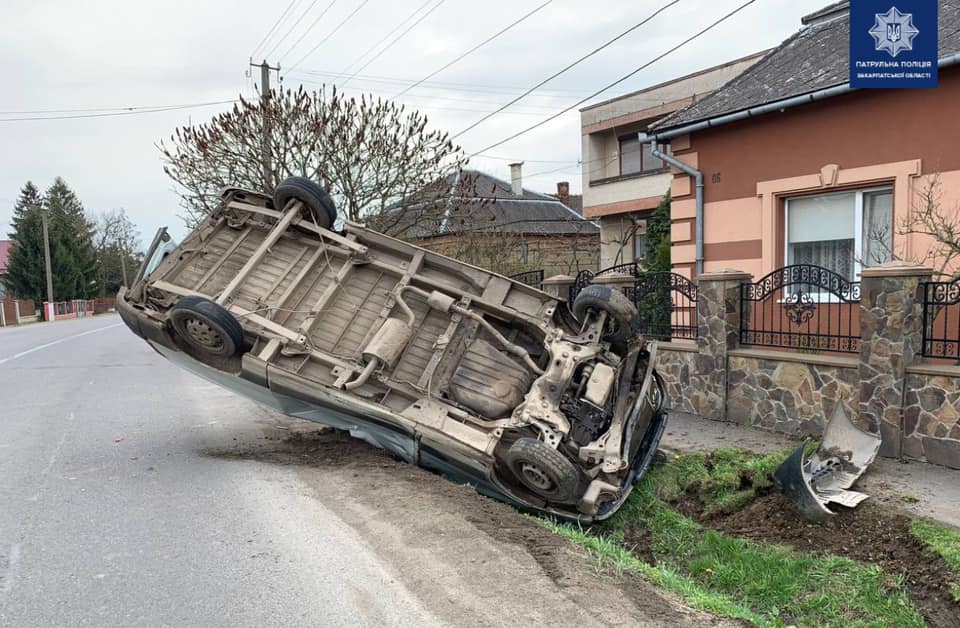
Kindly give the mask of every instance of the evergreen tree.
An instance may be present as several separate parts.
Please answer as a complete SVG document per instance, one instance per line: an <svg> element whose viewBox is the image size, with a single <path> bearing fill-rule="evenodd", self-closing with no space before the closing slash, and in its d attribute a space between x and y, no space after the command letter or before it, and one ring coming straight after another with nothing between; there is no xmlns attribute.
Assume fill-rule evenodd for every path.
<svg viewBox="0 0 960 628"><path fill-rule="evenodd" d="M638 284L644 284L649 291L636 304L647 335L660 340L670 340L672 320L672 292L668 275L672 270L670 250L671 246L670 236L671 220L670 212L671 204L671 197L668 191L658 206L653 212L648 222L646 235L649 253L644 274L638 280Z"/></svg>
<svg viewBox="0 0 960 628"><path fill-rule="evenodd" d="M669 190L652 214L647 229L647 242L650 253L648 259L647 269L652 272L668 272L672 270L670 250L671 246L670 236L671 224L671 196Z"/></svg>
<svg viewBox="0 0 960 628"><path fill-rule="evenodd" d="M33 183L28 181L21 190L14 209L11 232L7 236L13 241L4 282L9 294L17 298L34 300L37 304L42 301L45 290L45 275L41 213L43 201L39 191Z"/></svg>
<svg viewBox="0 0 960 628"><path fill-rule="evenodd" d="M31 181L23 187L15 207L10 238L14 242L4 283L11 294L22 299L31 299L39 303L47 298L41 211L47 211L53 281L54 299L58 301L93 297L97 292L97 262L92 243L93 225L88 221L80 201L59 176L43 197Z"/></svg>
<svg viewBox="0 0 960 628"><path fill-rule="evenodd" d="M49 217L50 243L54 282L54 297L56 301L94 297L97 293L97 259L93 244L93 225L86 217L82 204L63 179L57 177L46 193L44 200Z"/></svg>

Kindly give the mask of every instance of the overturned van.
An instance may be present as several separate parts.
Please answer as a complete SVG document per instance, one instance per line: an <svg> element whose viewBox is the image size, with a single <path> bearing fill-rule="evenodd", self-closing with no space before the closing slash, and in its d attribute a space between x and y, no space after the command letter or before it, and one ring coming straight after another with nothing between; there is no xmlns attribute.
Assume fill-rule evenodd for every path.
<svg viewBox="0 0 960 628"><path fill-rule="evenodd" d="M650 463L666 423L663 384L653 367L655 347L637 334L638 312L623 294L604 286L589 286L570 304L526 285L350 223L335 231L336 211L331 199L316 183L297 177L285 180L271 196L235 188L223 192L222 204L177 246L160 230L134 283L120 293L117 306L127 326L174 363L216 383L290 415L343 429L410 462L473 485L482 492L522 507L587 522L608 517L617 510Z"/></svg>

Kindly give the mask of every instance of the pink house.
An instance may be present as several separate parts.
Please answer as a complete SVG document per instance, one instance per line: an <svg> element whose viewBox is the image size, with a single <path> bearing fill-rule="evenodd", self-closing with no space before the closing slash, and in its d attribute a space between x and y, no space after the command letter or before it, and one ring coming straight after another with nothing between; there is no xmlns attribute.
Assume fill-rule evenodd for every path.
<svg viewBox="0 0 960 628"><path fill-rule="evenodd" d="M3 283L3 278L6 274L10 251L13 244L11 240L0 240L0 299L5 298L5 287Z"/></svg>
<svg viewBox="0 0 960 628"><path fill-rule="evenodd" d="M843 1L803 18L801 30L715 92L657 122L638 139L645 144L666 148L672 155L672 261L675 271L688 277L722 268L737 268L759 278L787 264L812 264L828 268L851 281L857 279L862 268L898 258L938 268L944 259L934 240L907 227L925 210L927 192L933 191L940 212L953 221L960 211L960 131L957 114L960 103L960 0L942 0L939 4L939 87L935 89L850 89L848 82L849 3Z"/></svg>

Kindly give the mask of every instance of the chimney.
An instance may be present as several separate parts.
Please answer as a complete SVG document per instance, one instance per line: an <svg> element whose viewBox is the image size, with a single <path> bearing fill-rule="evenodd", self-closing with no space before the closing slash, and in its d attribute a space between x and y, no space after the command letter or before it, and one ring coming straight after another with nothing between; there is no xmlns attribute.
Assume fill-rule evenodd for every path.
<svg viewBox="0 0 960 628"><path fill-rule="evenodd" d="M522 175L522 168L523 162L509 164L511 171L511 185L513 194L517 196L523 196Z"/></svg>
<svg viewBox="0 0 960 628"><path fill-rule="evenodd" d="M562 203L567 204L569 197L569 182L562 181L557 183L557 193L556 195Z"/></svg>

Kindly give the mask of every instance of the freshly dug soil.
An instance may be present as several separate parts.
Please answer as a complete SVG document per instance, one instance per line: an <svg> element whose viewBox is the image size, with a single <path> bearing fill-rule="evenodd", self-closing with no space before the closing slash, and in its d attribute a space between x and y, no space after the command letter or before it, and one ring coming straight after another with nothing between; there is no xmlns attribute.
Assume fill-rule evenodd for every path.
<svg viewBox="0 0 960 628"><path fill-rule="evenodd" d="M904 574L909 595L930 626L949 628L960 626L960 605L951 598L949 583L958 583L959 578L953 575L942 558L930 551L909 533L911 518L898 513L882 511L878 506L866 502L854 510L836 506L837 515L823 524L813 524L801 518L790 501L778 492L768 491L743 509L732 513L704 515L702 500L692 492L683 496L673 507L707 526L731 536L766 542L786 544L800 551L818 554L832 554L867 563L877 564L888 574Z"/></svg>
<svg viewBox="0 0 960 628"><path fill-rule="evenodd" d="M376 551L378 558L402 573L404 585L440 618L452 625L496 626L514 624L518 625L655 627L659 626L722 627L743 625L740 621L714 617L693 609L636 575L598 572L598 564L581 549L505 504L481 496L474 490L393 458L388 454L342 432L280 417L265 420L261 439L241 439L230 446L205 449L203 454L221 459L267 463L292 467L312 496L334 512Z"/></svg>

